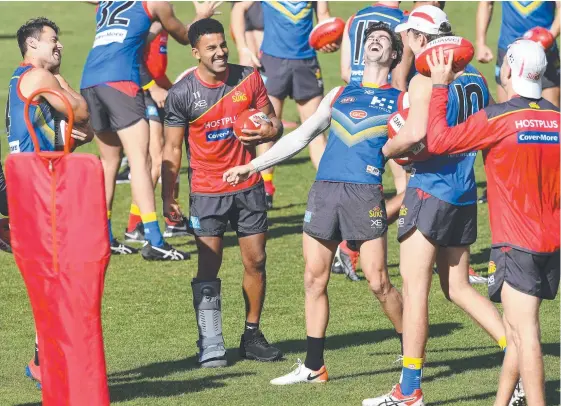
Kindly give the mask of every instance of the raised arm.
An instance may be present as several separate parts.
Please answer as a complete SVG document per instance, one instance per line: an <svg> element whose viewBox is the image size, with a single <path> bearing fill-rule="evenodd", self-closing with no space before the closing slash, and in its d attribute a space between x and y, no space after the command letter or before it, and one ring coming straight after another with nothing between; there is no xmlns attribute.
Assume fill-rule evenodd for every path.
<svg viewBox="0 0 561 406"><path fill-rule="evenodd" d="M246 24L245 23L245 14L252 5L253 1L243 1L241 2L235 2L231 11L231 20L230 24L238 52L240 63L242 65L260 67L261 65L257 55L254 54L248 46L245 39Z"/></svg>
<svg viewBox="0 0 561 406"><path fill-rule="evenodd" d="M560 33L560 23L561 25L560 12L561 3L560 1L556 1L556 13L555 18L552 25L549 29L553 36L555 38L559 37Z"/></svg>
<svg viewBox="0 0 561 406"><path fill-rule="evenodd" d="M351 57L352 59L351 48L349 30L353 20L353 15L347 21L345 26L344 33L341 45L341 58L340 63L341 73L341 77L346 83L350 83L351 71Z"/></svg>
<svg viewBox="0 0 561 406"><path fill-rule="evenodd" d="M235 185L246 180L255 173L266 169L276 165L290 158L295 155L303 149L316 137L329 127L331 118L331 107L341 88L337 87L328 93L324 98L315 113L294 131L280 139L269 151L253 160L248 164L232 168L223 174L223 180L229 183Z"/></svg>
<svg viewBox="0 0 561 406"><path fill-rule="evenodd" d="M148 9L154 18L162 24L164 29L178 42L183 45L189 44L188 34L188 30L191 24L184 24L176 17L171 3L167 1L148 1ZM196 17L193 22L201 19L210 17L214 15L215 9L223 2L210 1L206 1L200 5L198 2L194 2L196 13Z"/></svg>
<svg viewBox="0 0 561 406"><path fill-rule="evenodd" d="M385 157L396 157L405 153L425 137L426 133L428 117L428 110L431 94L431 80L419 74L418 73L411 81L408 93L410 104L408 117L404 126L394 138L389 140L384 146L382 150Z"/></svg>

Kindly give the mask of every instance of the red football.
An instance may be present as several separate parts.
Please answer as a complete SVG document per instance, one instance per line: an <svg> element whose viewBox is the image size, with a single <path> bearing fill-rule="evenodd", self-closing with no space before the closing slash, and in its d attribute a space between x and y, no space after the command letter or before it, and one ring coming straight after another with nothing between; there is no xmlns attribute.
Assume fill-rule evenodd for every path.
<svg viewBox="0 0 561 406"><path fill-rule="evenodd" d="M344 33L345 21L337 17L333 17L321 22L314 27L309 36L309 45L316 50L318 50L326 45L333 43L339 44L341 41Z"/></svg>
<svg viewBox="0 0 561 406"><path fill-rule="evenodd" d="M431 157L426 148L426 146L423 140L412 147L410 151L398 158L394 158L394 161L400 165L407 165L413 162L426 160ZM394 138L405 124L408 114L409 109L407 109L393 113L388 120L388 136L390 139Z"/></svg>
<svg viewBox="0 0 561 406"><path fill-rule="evenodd" d="M243 112L237 116L236 120L233 127L235 136L238 137L243 136L247 137L249 135L242 132L243 129L254 130L258 129L261 124L255 119L259 118L269 123L270 121L266 114L258 110L252 108Z"/></svg>
<svg viewBox="0 0 561 406"><path fill-rule="evenodd" d="M432 50L442 48L445 54L445 60L448 61L447 51L454 50L453 72L458 72L464 69L471 61L474 55L474 48L471 42L464 38L456 36L448 36L439 38L428 43L425 48L420 54L416 56L415 63L416 70L425 76L430 77L431 75L429 67L426 60L427 55L432 55Z"/></svg>
<svg viewBox="0 0 561 406"><path fill-rule="evenodd" d="M548 29L541 27L534 27L526 32L523 36L524 39L530 40L538 43L546 50L552 47L555 41L555 39L552 34Z"/></svg>

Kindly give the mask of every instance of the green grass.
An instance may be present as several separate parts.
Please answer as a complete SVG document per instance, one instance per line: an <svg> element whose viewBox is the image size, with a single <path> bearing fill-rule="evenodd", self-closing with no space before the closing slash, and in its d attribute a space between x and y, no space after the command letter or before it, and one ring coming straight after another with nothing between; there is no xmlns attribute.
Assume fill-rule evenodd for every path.
<svg viewBox="0 0 561 406"><path fill-rule="evenodd" d="M191 297L190 281L196 272L197 257L187 263L155 264L145 262L138 257L113 258L108 269L102 311L107 364L112 403L126 405L194 405L201 404L248 405L358 405L362 399L388 391L398 378L400 366L394 362L399 350L399 344L379 306L364 283L351 283L338 276L333 277L330 284L331 320L328 331L326 359L332 381L322 386L303 385L277 388L267 384L270 379L288 372L295 359L305 357L305 333L303 303L303 261L301 253L301 225L308 191L315 174L305 153L278 168L276 175L276 209L270 213L270 236L268 246L268 293L261 325L268 338L285 352L287 360L270 365L240 360L236 351L244 319L244 306L241 292L242 264L235 238L231 233L227 235L222 271L224 334L229 351L230 367L219 370L199 370L195 362L197 332ZM435 278L430 299L430 338L427 351L428 361L423 382L427 401L432 405L472 405L493 404L502 358L496 345L458 309L446 301ZM34 325L25 287L11 256L0 253L0 405L38 405L42 395L23 375L23 367L33 354ZM93 7L83 3L33 2L13 2L0 4L0 41L3 51L0 67L0 82L5 83L5 91L0 93L0 104L5 105L8 80L21 58L13 34L26 19L42 14L54 19L62 29L61 39L65 47L62 74L78 89L83 64L93 40L94 26ZM548 405L559 404L559 304L559 299L543 304L541 314L547 385ZM476 2L448 2L446 8L456 32L474 41ZM479 206L479 238L472 248L472 263L477 271L486 272L490 239L486 206ZM118 186L113 213L115 232L120 235L126 224L130 193L129 186ZM170 79L194 63L189 49L170 40ZM319 56L327 89L339 84L339 54ZM389 233L389 269L393 282L400 288L396 228L392 226ZM331 2L332 14L346 18L366 3ZM495 49L501 10L499 5L489 33L491 48ZM175 7L180 18L191 19L192 5L180 2ZM478 66L487 78L494 93L494 65ZM194 253L195 249L192 239L177 239L173 244ZM287 100L285 118L297 121L295 104ZM187 208L187 178L183 175L181 200ZM480 188L486 184L480 160L476 171ZM224 4L219 19L227 23L230 5ZM384 186L389 193L393 191L391 177L387 175ZM5 135L1 138L3 157L7 152L7 143ZM83 149L96 154L94 145ZM232 47L231 61L238 60ZM478 287L479 291L485 295L485 287Z"/></svg>

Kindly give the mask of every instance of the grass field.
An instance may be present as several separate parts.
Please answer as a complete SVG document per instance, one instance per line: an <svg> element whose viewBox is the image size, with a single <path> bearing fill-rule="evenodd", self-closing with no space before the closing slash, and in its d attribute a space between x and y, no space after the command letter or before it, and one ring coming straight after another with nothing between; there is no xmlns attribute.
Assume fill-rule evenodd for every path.
<svg viewBox="0 0 561 406"><path fill-rule="evenodd" d="M144 262L140 257L112 258L107 274L102 313L111 399L113 403L125 405L188 405L209 404L232 405L357 405L365 398L388 391L398 378L401 365L395 363L400 347L389 323L364 283L351 283L340 276L334 276L330 283L331 321L328 331L326 358L331 380L327 385L271 387L269 380L289 371L296 358L305 358L305 333L303 303L303 262L301 252L301 226L308 190L315 176L312 166L304 152L278 168L276 175L276 209L270 212L270 228L268 248L268 293L262 320L262 327L268 339L284 351L286 359L271 365L240 360L237 350L244 320L244 307L241 291L242 264L233 233L226 234L224 262L222 269L224 334L229 353L230 367L218 370L199 370L195 364L197 329L192 304L190 282L196 271L197 256L185 263L156 264ZM489 405L493 403L502 357L498 347L456 307L446 301L435 277L430 302L430 333L424 382L425 400L432 405ZM40 405L41 394L23 374L23 368L33 354L34 326L29 302L23 282L11 256L0 253L0 405ZM21 59L14 33L27 18L43 15L55 20L62 29L61 38L65 48L62 73L74 88L78 88L84 62L93 40L95 26L92 5L72 2L2 2L0 6L0 42L3 51L0 66L0 83L6 84L0 95L0 105L5 106L9 78ZM559 303L559 299L542 305L543 348L545 359L548 405L559 404ZM474 40L476 2L448 2L446 8L457 34ZM486 273L490 239L486 204L479 207L479 238L472 248L472 264L477 271ZM130 196L129 186L118 186L113 213L115 233L120 236L126 225ZM188 49L170 40L169 77L173 78L184 69L195 64ZM319 56L327 90L339 84L339 53ZM401 287L395 225L389 231L389 268L393 283ZM367 3L330 2L331 14L345 18ZM491 49L495 49L501 10L498 5L489 34ZM192 16L192 4L179 2L176 6L179 17L188 21ZM494 65L478 66L488 79L494 93ZM193 239L171 241L177 246L195 253ZM285 118L295 121L297 117L294 102L287 101ZM181 202L187 207L187 176L182 176ZM484 173L479 159L477 165L478 187L485 187ZM228 23L230 5L224 4L219 20ZM389 194L393 191L391 176L387 176L384 183ZM8 151L6 137L1 136L3 159ZM237 61L236 50L231 47L231 62ZM96 154L95 145L82 148ZM486 293L485 287L478 287L479 292Z"/></svg>

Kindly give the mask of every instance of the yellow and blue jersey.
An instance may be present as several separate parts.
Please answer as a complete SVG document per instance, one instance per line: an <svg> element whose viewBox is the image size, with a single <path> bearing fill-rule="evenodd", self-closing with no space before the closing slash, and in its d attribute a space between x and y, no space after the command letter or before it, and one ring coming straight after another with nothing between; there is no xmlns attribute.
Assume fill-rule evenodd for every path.
<svg viewBox="0 0 561 406"><path fill-rule="evenodd" d="M390 115L398 110L398 106L401 102L400 91L388 85L381 87L368 87L356 82L351 82L337 95L332 106L331 126L326 148L322 156L317 173L316 180L325 181L370 184L381 184L384 171L385 159L381 151L388 138L387 122Z"/></svg>
<svg viewBox="0 0 561 406"><path fill-rule="evenodd" d="M286 59L308 59L314 57L316 54L313 48L308 43L309 36L313 28L313 17L315 5L310 1L263 1L262 3L264 26L264 36L261 48L261 52L274 57Z"/></svg>
<svg viewBox="0 0 561 406"><path fill-rule="evenodd" d="M502 19L498 45L499 49L506 50L509 45L522 36L528 30L538 26L550 29L554 21L556 9L556 1L502 1ZM558 47L555 43L554 47Z"/></svg>
<svg viewBox="0 0 561 406"><path fill-rule="evenodd" d="M109 82L131 81L140 86L140 65L144 43L150 27L152 18L147 8L146 2L123 1L101 1L96 12L96 33L92 49L88 55L84 68L80 88L82 89Z"/></svg>
<svg viewBox="0 0 561 406"><path fill-rule="evenodd" d="M473 166L478 152L474 151L460 154L434 156L425 161L415 162L409 182L408 187L420 189L448 203L459 206L472 204L476 203L477 195ZM479 71L471 65L465 67L465 73L451 83L449 87L449 96L446 115L448 125L453 126L463 123L468 117L482 109L489 104L490 95L486 81Z"/></svg>
<svg viewBox="0 0 561 406"><path fill-rule="evenodd" d="M364 34L369 26L377 22L382 22L388 24L393 31L398 24L407 19L403 11L396 7L376 4L362 9L352 16L348 25L348 33L350 41L351 57L351 71L350 80L353 81L361 82L364 69L364 57L363 52Z"/></svg>
<svg viewBox="0 0 561 406"><path fill-rule="evenodd" d="M10 80L6 110L6 131L8 135L8 141L10 149L10 153L29 152L34 152L34 145L24 119L24 111L25 99L20 90L19 85L21 78L34 67L31 65L21 65L15 71ZM63 144L63 140L59 133L61 115L46 101L40 102L31 102L29 110L29 118L35 130L41 151L53 151Z"/></svg>

